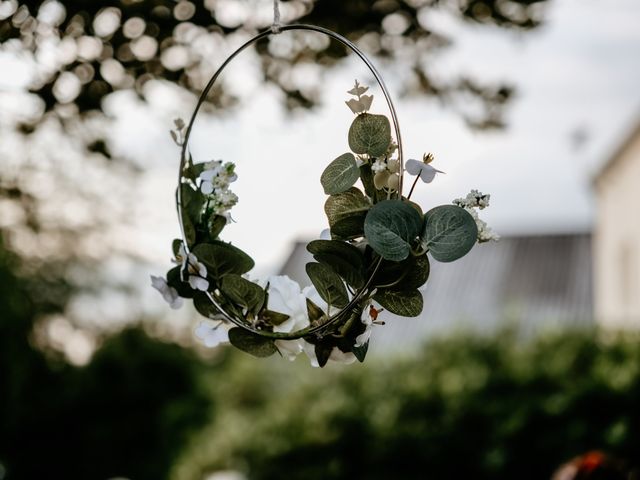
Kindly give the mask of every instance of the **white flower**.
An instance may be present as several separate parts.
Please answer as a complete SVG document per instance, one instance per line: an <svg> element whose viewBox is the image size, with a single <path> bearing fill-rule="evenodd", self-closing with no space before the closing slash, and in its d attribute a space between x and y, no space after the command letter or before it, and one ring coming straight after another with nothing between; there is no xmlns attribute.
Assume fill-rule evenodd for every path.
<svg viewBox="0 0 640 480"><path fill-rule="evenodd" d="M280 325L274 326L274 331L289 333L307 327L310 323L308 318L305 298L298 283L294 281L284 274L283 276L271 276L268 280L269 285L267 309L273 311L288 315L288 319Z"/></svg>
<svg viewBox="0 0 640 480"><path fill-rule="evenodd" d="M332 350L328 360L328 362L342 363L346 364L350 364L358 360L352 352L342 352L338 347L334 347ZM304 351L310 360L311 365L316 368L320 366L315 352L315 345L308 342L304 341Z"/></svg>
<svg viewBox="0 0 640 480"><path fill-rule="evenodd" d="M379 173L384 171L387 169L387 165L384 159L378 159L373 163L371 168L374 173Z"/></svg>
<svg viewBox="0 0 640 480"><path fill-rule="evenodd" d="M268 281L269 284L267 309L276 312L290 316L287 320L279 325L272 327L275 332L289 333L306 328L310 324L307 312L306 301L298 283L292 280L287 276L271 276L265 281L258 281L257 283L264 287ZM283 340L279 339L274 342L282 356L292 361L303 351L303 345L304 341L302 339L290 340Z"/></svg>
<svg viewBox="0 0 640 480"><path fill-rule="evenodd" d="M202 320L194 330L194 336L204 345L209 348L215 347L223 343L229 343L228 332L225 324L220 321Z"/></svg>
<svg viewBox="0 0 640 480"><path fill-rule="evenodd" d="M483 209L489 206L490 196L489 194L485 194L475 189L470 191L465 198L461 198L455 199L453 203L464 208L472 208L476 207L482 210Z"/></svg>
<svg viewBox="0 0 640 480"><path fill-rule="evenodd" d="M328 228L321 231L320 238L322 240L331 240L331 236L330 229L329 230Z"/></svg>
<svg viewBox="0 0 640 480"><path fill-rule="evenodd" d="M218 175L222 169L222 160L215 160L208 162L204 165L204 169L199 176L201 183L200 187L202 192L207 195L212 193L214 190L214 180Z"/></svg>
<svg viewBox="0 0 640 480"><path fill-rule="evenodd" d="M354 345L358 347L364 346L369 340L372 332L372 325L382 325L385 323L378 320L378 316L382 309L374 307L374 304L368 304L364 309L361 316L361 321L365 326L365 331L356 337L356 341Z"/></svg>
<svg viewBox="0 0 640 480"><path fill-rule="evenodd" d="M181 262L181 271L187 273L188 277L187 281L193 289L204 291L207 291L209 287L209 282L206 280L207 272L206 266L202 263L198 261L197 257L192 253L187 254L183 243L180 248L176 257L177 261Z"/></svg>
<svg viewBox="0 0 640 480"><path fill-rule="evenodd" d="M178 293L176 289L168 285L166 279L159 277L155 276L151 276L151 281L152 287L159 291L165 301L169 304L172 309L179 309L183 304L183 299L179 297Z"/></svg>
<svg viewBox="0 0 640 480"><path fill-rule="evenodd" d="M413 159L408 159L405 165L405 170L411 175L420 175L421 180L426 183L432 182L437 172L438 173L445 173L441 171L434 168L434 167L427 163Z"/></svg>

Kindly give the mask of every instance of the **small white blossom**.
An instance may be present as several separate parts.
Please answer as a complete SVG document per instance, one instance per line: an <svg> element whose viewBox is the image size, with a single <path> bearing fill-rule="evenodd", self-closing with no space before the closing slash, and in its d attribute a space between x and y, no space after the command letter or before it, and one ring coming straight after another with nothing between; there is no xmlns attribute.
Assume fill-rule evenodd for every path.
<svg viewBox="0 0 640 480"><path fill-rule="evenodd" d="M168 285L167 281L163 277L151 276L151 281L152 287L160 292L164 300L169 304L172 309L179 309L183 304L183 299L179 297L178 293L176 289Z"/></svg>
<svg viewBox="0 0 640 480"><path fill-rule="evenodd" d="M374 173L379 173L384 171L387 169L387 165L384 159L378 159L372 164L371 168Z"/></svg>
<svg viewBox="0 0 640 480"><path fill-rule="evenodd" d="M228 332L225 324L220 321L202 320L194 330L194 336L205 346L209 348L213 348L223 343L229 343Z"/></svg>
<svg viewBox="0 0 640 480"><path fill-rule="evenodd" d="M476 207L482 210L483 209L489 206L490 196L489 194L484 194L479 191L474 189L469 192L465 198L461 198L455 199L453 203L464 208L474 208Z"/></svg>
<svg viewBox="0 0 640 480"><path fill-rule="evenodd" d="M434 168L434 167L427 163L413 159L408 159L405 165L405 170L411 175L419 175L421 180L426 183L432 182L435 177L436 173L445 173L441 171Z"/></svg>
<svg viewBox="0 0 640 480"><path fill-rule="evenodd" d="M323 229L320 235L320 239L323 240L329 240L333 239L331 237L330 229L326 228L328 229Z"/></svg>
<svg viewBox="0 0 640 480"><path fill-rule="evenodd" d="M486 194L483 194L477 190L473 190L464 198L459 198L454 200L453 203L463 208L471 214L475 221L478 231L478 242L482 243L490 241L498 241L501 237L489 227L486 222L479 218L476 208L483 209L489 206L490 195Z"/></svg>

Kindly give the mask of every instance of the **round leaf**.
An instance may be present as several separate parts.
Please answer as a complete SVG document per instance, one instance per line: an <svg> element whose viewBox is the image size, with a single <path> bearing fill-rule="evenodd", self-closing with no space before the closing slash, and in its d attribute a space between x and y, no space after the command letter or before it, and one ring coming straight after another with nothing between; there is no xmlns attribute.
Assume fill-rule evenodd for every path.
<svg viewBox="0 0 640 480"><path fill-rule="evenodd" d="M232 345L239 349L257 357L269 357L278 351L273 340L247 331L235 326L229 332L229 340Z"/></svg>
<svg viewBox="0 0 640 480"><path fill-rule="evenodd" d="M254 261L243 251L227 243L220 241L213 241L212 243L200 244L193 248L193 252L199 261L203 262L208 269L208 273L214 277L218 278L225 274L231 273L241 275L252 269L254 265Z"/></svg>
<svg viewBox="0 0 640 480"><path fill-rule="evenodd" d="M380 289L372 298L376 301L390 312L403 317L416 317L422 312L423 306L423 298L421 292L417 290L399 291Z"/></svg>
<svg viewBox="0 0 640 480"><path fill-rule="evenodd" d="M359 178L360 172L353 154L349 153L345 153L334 160L329 164L322 174L320 179L325 193L329 195L337 194L345 191L352 187Z"/></svg>
<svg viewBox="0 0 640 480"><path fill-rule="evenodd" d="M405 202L398 200L384 200L372 207L367 214L364 225L364 232L371 247L386 260L401 261L408 257L411 251L411 245L419 234L422 226L422 218L415 209Z"/></svg>
<svg viewBox="0 0 640 480"><path fill-rule="evenodd" d="M451 262L467 254L477 241L478 232L475 220L465 209L454 205L441 205L430 210L425 214L422 238L422 243L429 251L435 260L442 262Z"/></svg>
<svg viewBox="0 0 640 480"><path fill-rule="evenodd" d="M344 192L330 196L325 203L324 209L331 227L337 222L347 217L358 215L365 215L371 206L370 202L358 188L353 187Z"/></svg>
<svg viewBox="0 0 640 480"><path fill-rule="evenodd" d="M347 305L349 300L346 288L340 277L331 269L325 265L318 263L311 262L306 264L306 271L311 281L316 288L321 298L329 305L341 308Z"/></svg>
<svg viewBox="0 0 640 480"><path fill-rule="evenodd" d="M391 143L391 129L389 121L385 116L364 113L355 118L349 130L348 139L351 150L357 154L367 154L372 157L379 157L384 155L387 151Z"/></svg>

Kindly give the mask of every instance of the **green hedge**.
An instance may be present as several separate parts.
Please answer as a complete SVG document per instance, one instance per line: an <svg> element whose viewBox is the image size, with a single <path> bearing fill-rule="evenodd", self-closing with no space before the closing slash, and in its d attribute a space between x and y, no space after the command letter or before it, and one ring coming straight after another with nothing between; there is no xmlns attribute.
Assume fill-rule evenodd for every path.
<svg viewBox="0 0 640 480"><path fill-rule="evenodd" d="M590 449L601 449L629 460L640 459L640 346L638 335L615 336L585 332L546 337L524 344L509 333L490 338L461 337L430 343L416 359L372 362L321 375L301 364L298 370L245 360L215 377L225 410L219 411L218 421L198 441L193 451L181 463L191 479L210 471L232 468L246 473L251 480L282 479L446 479L453 478L496 479L545 479L563 462Z"/></svg>

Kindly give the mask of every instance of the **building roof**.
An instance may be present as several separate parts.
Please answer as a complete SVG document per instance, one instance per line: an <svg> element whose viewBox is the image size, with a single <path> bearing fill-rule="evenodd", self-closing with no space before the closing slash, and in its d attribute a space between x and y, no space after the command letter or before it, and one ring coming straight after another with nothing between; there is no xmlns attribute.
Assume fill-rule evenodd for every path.
<svg viewBox="0 0 640 480"><path fill-rule="evenodd" d="M432 260L430 280L422 288L425 306L421 316L416 318L402 318L386 313L381 318L388 323L383 327L375 327L371 347L372 353L399 349L416 348L428 337L463 329L471 329L481 332L491 331L510 321L516 321L525 334L544 328L593 324L591 234L578 234L503 237L499 242L475 246L469 254L458 261L445 264ZM303 266L313 258L306 251L304 243L298 242L280 273L288 275L303 285L310 284Z"/></svg>

